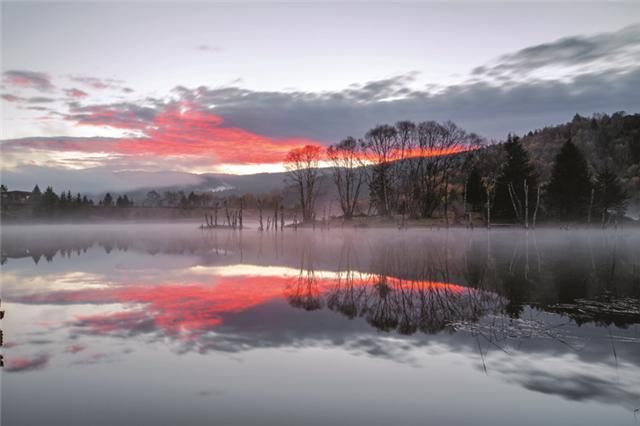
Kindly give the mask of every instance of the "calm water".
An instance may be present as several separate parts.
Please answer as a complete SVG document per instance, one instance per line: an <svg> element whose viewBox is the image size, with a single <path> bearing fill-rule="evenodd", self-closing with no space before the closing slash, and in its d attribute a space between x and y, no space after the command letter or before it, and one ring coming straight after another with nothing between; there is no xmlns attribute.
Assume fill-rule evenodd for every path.
<svg viewBox="0 0 640 426"><path fill-rule="evenodd" d="M640 421L640 353L640 231L583 232L573 231L464 231L331 230L277 233L200 231L192 225L54 226L6 227L2 229L2 296L5 366L2 371L1 425L328 425L540 425L639 425Z"/></svg>

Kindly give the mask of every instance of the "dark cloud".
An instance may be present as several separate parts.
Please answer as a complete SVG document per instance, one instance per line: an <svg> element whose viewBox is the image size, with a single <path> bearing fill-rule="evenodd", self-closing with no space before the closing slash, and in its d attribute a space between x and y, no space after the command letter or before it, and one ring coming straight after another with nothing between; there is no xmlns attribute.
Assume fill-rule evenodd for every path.
<svg viewBox="0 0 640 426"><path fill-rule="evenodd" d="M75 104L70 106L70 113L65 117L68 119L82 125L107 126L124 129L140 129L145 127L151 123L158 111L153 107L142 106L132 103L126 103L103 104L82 106Z"/></svg>
<svg viewBox="0 0 640 426"><path fill-rule="evenodd" d="M517 52L501 56L495 64L476 67L472 74L491 77L506 76L514 74L526 74L537 69L550 66L586 66L601 62L605 62L608 67L616 67L635 66L640 58L640 23L622 29L616 32L595 35L590 37L578 36L563 38L553 42L528 47Z"/></svg>
<svg viewBox="0 0 640 426"><path fill-rule="evenodd" d="M51 103L57 100L52 98L46 97L34 97L26 98L14 95L8 94L4 94L0 97L8 102L19 103L28 103L32 104L37 103Z"/></svg>
<svg viewBox="0 0 640 426"><path fill-rule="evenodd" d="M509 132L523 132L548 125L567 121L576 113L589 115L595 112L636 111L640 106L640 67L629 71L601 72L579 75L570 81L548 80L535 80L497 85L482 81L449 86L436 91L422 90L410 90L407 86L412 77L405 75L384 80L370 82L339 92L262 92L233 87L213 88L201 87L191 90L180 86L173 91L183 99L200 104L204 108L215 105L215 112L223 117L226 125L240 127L273 137L291 137L302 136L332 143L349 135L360 136L373 126L405 119L416 120L453 120L468 130L491 138L501 138Z"/></svg>
<svg viewBox="0 0 640 426"><path fill-rule="evenodd" d="M31 97L33 98L28 98L27 101L29 103L48 103L55 102L56 100L52 98L44 97Z"/></svg>
<svg viewBox="0 0 640 426"><path fill-rule="evenodd" d="M54 87L49 76L45 73L23 70L8 70L3 73L4 83L8 86L27 88L32 88L38 90L47 92L53 90Z"/></svg>

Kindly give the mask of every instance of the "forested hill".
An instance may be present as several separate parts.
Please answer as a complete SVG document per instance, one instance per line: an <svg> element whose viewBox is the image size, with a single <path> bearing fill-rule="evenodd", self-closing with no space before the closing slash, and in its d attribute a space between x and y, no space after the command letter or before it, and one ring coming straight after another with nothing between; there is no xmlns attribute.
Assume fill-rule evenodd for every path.
<svg viewBox="0 0 640 426"><path fill-rule="evenodd" d="M583 117L577 114L571 122L530 132L521 139L522 144L528 151L542 182L548 182L550 177L554 160L564 142L570 137L573 143L581 150L587 161L592 173L607 167L616 171L630 197L629 207L637 212L640 205L640 114L625 115L622 111L612 115L596 114L592 117Z"/></svg>

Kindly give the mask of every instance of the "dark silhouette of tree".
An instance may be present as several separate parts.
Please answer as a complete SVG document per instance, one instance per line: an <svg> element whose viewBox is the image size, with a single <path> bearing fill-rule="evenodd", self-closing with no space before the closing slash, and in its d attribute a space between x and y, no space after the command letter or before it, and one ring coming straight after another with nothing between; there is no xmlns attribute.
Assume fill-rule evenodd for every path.
<svg viewBox="0 0 640 426"><path fill-rule="evenodd" d="M51 186L48 186L45 191L42 195L39 210L49 213L53 212L58 206L59 202L59 198L57 194L56 194Z"/></svg>
<svg viewBox="0 0 640 426"><path fill-rule="evenodd" d="M400 152L398 134L397 130L393 126L385 125L380 125L368 131L362 144L363 148L370 154L370 159L373 163L370 184L370 197L372 205L376 207L378 214L385 216L392 213L393 205L392 190L394 186L396 177L393 172L393 162L399 159Z"/></svg>
<svg viewBox="0 0 640 426"><path fill-rule="evenodd" d="M292 149L287 155L285 159L285 166L287 170L287 177L292 182L295 187L302 212L303 221L307 222L313 220L315 215L314 212L316 199L319 191L319 181L322 174L318 168L322 153L321 147L311 145L307 145L301 148Z"/></svg>
<svg viewBox="0 0 640 426"><path fill-rule="evenodd" d="M618 177L609 167L604 167L596 176L595 186L596 204L600 210L603 226L608 220L613 210L617 215L623 215L625 211L628 199L628 195L624 189Z"/></svg>
<svg viewBox="0 0 640 426"><path fill-rule="evenodd" d="M357 141L354 138L350 137L337 144L330 146L327 150L327 156L333 165L332 170L332 174L334 182L338 191L340 205L345 219L351 219L357 206L364 177L365 169L362 163L360 147Z"/></svg>
<svg viewBox="0 0 640 426"><path fill-rule="evenodd" d="M153 190L149 191L146 195L145 205L149 207L157 207L162 197L161 196L157 191Z"/></svg>
<svg viewBox="0 0 640 426"><path fill-rule="evenodd" d="M107 192L103 199L102 204L105 207L109 207L113 206L113 200L112 195L108 192Z"/></svg>
<svg viewBox="0 0 640 426"><path fill-rule="evenodd" d="M586 220L589 206L592 185L587 163L581 151L569 139L565 142L555 160L552 170L551 179L547 188L549 206L552 215L560 219L575 220Z"/></svg>
<svg viewBox="0 0 640 426"><path fill-rule="evenodd" d="M533 207L535 203L535 189L537 186L537 177L533 166L529 159L527 152L523 147L518 137L509 135L507 141L503 146L506 156L506 160L496 184L496 190L494 204L494 213L496 217L506 220L521 222L524 221L526 205ZM525 201L525 191L528 194Z"/></svg>
<svg viewBox="0 0 640 426"><path fill-rule="evenodd" d="M467 178L466 189L466 199L467 203L471 206L471 210L476 211L481 210L485 199L485 190L483 186L481 173L477 166L473 166Z"/></svg>

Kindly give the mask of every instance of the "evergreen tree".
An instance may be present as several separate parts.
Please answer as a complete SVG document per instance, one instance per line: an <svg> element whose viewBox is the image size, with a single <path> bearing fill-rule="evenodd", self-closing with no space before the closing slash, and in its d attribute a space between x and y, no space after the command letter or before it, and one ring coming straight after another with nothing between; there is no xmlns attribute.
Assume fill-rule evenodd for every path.
<svg viewBox="0 0 640 426"><path fill-rule="evenodd" d="M123 206L126 207L131 207L133 204L133 202L129 200L127 195L125 194L123 198Z"/></svg>
<svg viewBox="0 0 640 426"><path fill-rule="evenodd" d="M485 199L485 191L482 182L482 178L481 174L479 170L476 166L473 166L469 174L467 179L466 190L466 200L471 206L471 210L474 211L481 209Z"/></svg>
<svg viewBox="0 0 640 426"><path fill-rule="evenodd" d="M105 196L102 202L102 205L105 207L109 207L113 206L113 199L110 193L108 191Z"/></svg>
<svg viewBox="0 0 640 426"><path fill-rule="evenodd" d="M56 194L51 186L49 186L42 195L41 200L40 206L42 211L46 213L51 214L58 206L59 202L59 198L57 194Z"/></svg>
<svg viewBox="0 0 640 426"><path fill-rule="evenodd" d="M550 182L547 188L548 203L552 214L559 219L576 220L586 219L589 206L592 185L587 163L581 151L569 139L565 142L555 160L552 171Z"/></svg>
<svg viewBox="0 0 640 426"><path fill-rule="evenodd" d="M628 199L628 195L624 189L618 177L609 167L605 167L597 174L595 184L596 204L601 214L603 225L608 219L612 209L618 214L623 215L625 211Z"/></svg>
<svg viewBox="0 0 640 426"><path fill-rule="evenodd" d="M496 190L494 204L494 216L505 220L518 221L524 220L525 200L525 182L528 189L528 202L530 211L534 210L536 199L537 177L535 173L534 168L529 159L528 154L520 142L518 137L509 135L507 142L503 145L506 155L506 162L496 183Z"/></svg>

